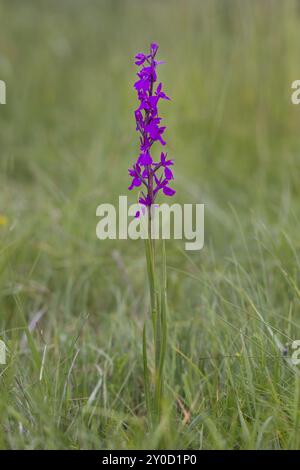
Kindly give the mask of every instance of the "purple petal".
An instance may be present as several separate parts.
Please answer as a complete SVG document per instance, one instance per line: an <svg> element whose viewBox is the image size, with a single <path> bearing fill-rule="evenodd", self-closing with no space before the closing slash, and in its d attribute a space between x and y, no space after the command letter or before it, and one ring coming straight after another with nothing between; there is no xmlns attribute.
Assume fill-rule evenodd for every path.
<svg viewBox="0 0 300 470"><path fill-rule="evenodd" d="M138 160L138 164L143 166L150 165L151 165L153 160L152 161L151 155L147 152L145 153L141 153Z"/></svg>
<svg viewBox="0 0 300 470"><path fill-rule="evenodd" d="M173 173L167 166L164 170L165 178L166 176L167 180L169 180L173 179Z"/></svg>
<svg viewBox="0 0 300 470"><path fill-rule="evenodd" d="M150 88L150 80L145 80L141 79L136 82L135 82L134 86L138 91L142 90L143 91L148 91Z"/></svg>
<svg viewBox="0 0 300 470"><path fill-rule="evenodd" d="M132 181L130 187L129 185L128 189L131 190L135 187L137 187L141 186L141 181L138 177L134 177Z"/></svg>
<svg viewBox="0 0 300 470"><path fill-rule="evenodd" d="M162 165L164 166L166 161L166 154L163 152L161 152L160 160Z"/></svg>
<svg viewBox="0 0 300 470"><path fill-rule="evenodd" d="M158 48L158 44L153 42L152 44L151 42L150 49L151 53L154 54L157 52Z"/></svg>
<svg viewBox="0 0 300 470"><path fill-rule="evenodd" d="M143 64L145 62L146 58L145 54L141 53L140 53L136 55L135 58L136 59L135 64L139 66Z"/></svg>
<svg viewBox="0 0 300 470"><path fill-rule="evenodd" d="M152 202L149 195L147 194L148 195L144 198L140 198L139 201L139 203L145 206L151 206Z"/></svg>
<svg viewBox="0 0 300 470"><path fill-rule="evenodd" d="M176 192L175 190L167 186L164 186L163 189L163 193L167 196L173 196Z"/></svg>

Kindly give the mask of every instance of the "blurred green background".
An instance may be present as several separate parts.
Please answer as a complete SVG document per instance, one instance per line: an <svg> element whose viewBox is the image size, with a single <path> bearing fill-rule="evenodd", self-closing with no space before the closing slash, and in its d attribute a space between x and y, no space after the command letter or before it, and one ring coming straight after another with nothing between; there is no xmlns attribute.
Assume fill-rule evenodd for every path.
<svg viewBox="0 0 300 470"><path fill-rule="evenodd" d="M295 448L299 447L298 378L278 359L267 360L279 351L256 310L276 331L284 344L300 337L299 306L299 141L300 108L291 104L291 83L300 77L300 3L295 0L150 0L0 0L0 79L7 83L7 105L0 105L0 337L9 343L9 366L0 370L0 411L1 415L0 446L4 448L89 448L163 446L205 448ZM141 330L148 303L142 242L96 240L96 207L103 202L117 202L119 194L127 194L127 168L134 162L139 147L132 110L136 107L134 54L147 49L151 41L159 42L159 57L167 61L158 72L172 101L162 104L168 152L175 159L177 202L205 203L205 248L200 252L184 252L182 243L168 242L170 325L168 382L174 402L175 418L179 423L184 409L190 418L161 441L161 436L148 436L144 430L144 407L140 347ZM24 325L37 318L39 311L43 315L26 346L23 336ZM45 379L39 380L44 347L48 350L44 365ZM91 395L101 375L102 381L95 397Z"/></svg>

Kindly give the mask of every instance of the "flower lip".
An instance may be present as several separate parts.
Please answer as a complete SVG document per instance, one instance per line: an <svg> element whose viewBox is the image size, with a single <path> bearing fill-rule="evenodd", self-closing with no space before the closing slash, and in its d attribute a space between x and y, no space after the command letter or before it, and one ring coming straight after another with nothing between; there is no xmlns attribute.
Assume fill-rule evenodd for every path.
<svg viewBox="0 0 300 470"><path fill-rule="evenodd" d="M136 61L135 59L135 64L138 66L143 65L146 60L147 60L147 56L146 55L142 53L138 53L135 57Z"/></svg>

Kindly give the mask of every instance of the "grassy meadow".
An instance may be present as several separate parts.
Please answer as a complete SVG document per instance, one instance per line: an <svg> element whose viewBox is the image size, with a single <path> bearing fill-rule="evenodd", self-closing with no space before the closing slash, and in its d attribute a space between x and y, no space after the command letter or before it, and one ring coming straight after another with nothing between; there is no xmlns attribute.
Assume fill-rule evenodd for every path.
<svg viewBox="0 0 300 470"><path fill-rule="evenodd" d="M300 449L300 367L290 363L292 341L300 338L300 147L299 142L300 108L291 104L291 82L300 78L300 2L293 0L39 0L0 0L0 79L7 83L7 104L0 106L0 337L8 347L7 364L0 366L0 449ZM120 194L128 194L128 167L134 162L139 147L132 110L136 107L133 55L147 49L151 40L160 43L159 58L167 60L158 73L172 101L160 106L168 129L166 135L168 154L175 159L176 202L205 203L205 245L203 251L185 251L183 241L167 241L169 315L169 331L165 373L166 389L165 411L160 427L148 430L143 384L142 331L149 304L143 241L117 240L98 241L96 237L96 207L103 202L116 203ZM128 200L135 202L136 194L131 193Z"/></svg>

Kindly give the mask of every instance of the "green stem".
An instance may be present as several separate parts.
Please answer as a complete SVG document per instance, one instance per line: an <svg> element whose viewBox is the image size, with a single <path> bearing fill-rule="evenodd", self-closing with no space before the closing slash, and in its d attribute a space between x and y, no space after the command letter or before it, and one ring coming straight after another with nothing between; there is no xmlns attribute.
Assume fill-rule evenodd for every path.
<svg viewBox="0 0 300 470"><path fill-rule="evenodd" d="M154 375L154 395L152 400L151 395L148 364L146 342L146 328L144 328L143 337L143 352L144 374L144 381L146 402L149 419L153 427L159 424L162 412L163 392L163 375L167 338L167 322L166 318L167 310L167 296L166 273L166 257L164 240L162 243L162 285L158 292L155 252L155 241L152 237L152 218L149 208L148 223L148 239L145 243L148 276L151 305L151 314L153 331L155 366Z"/></svg>

